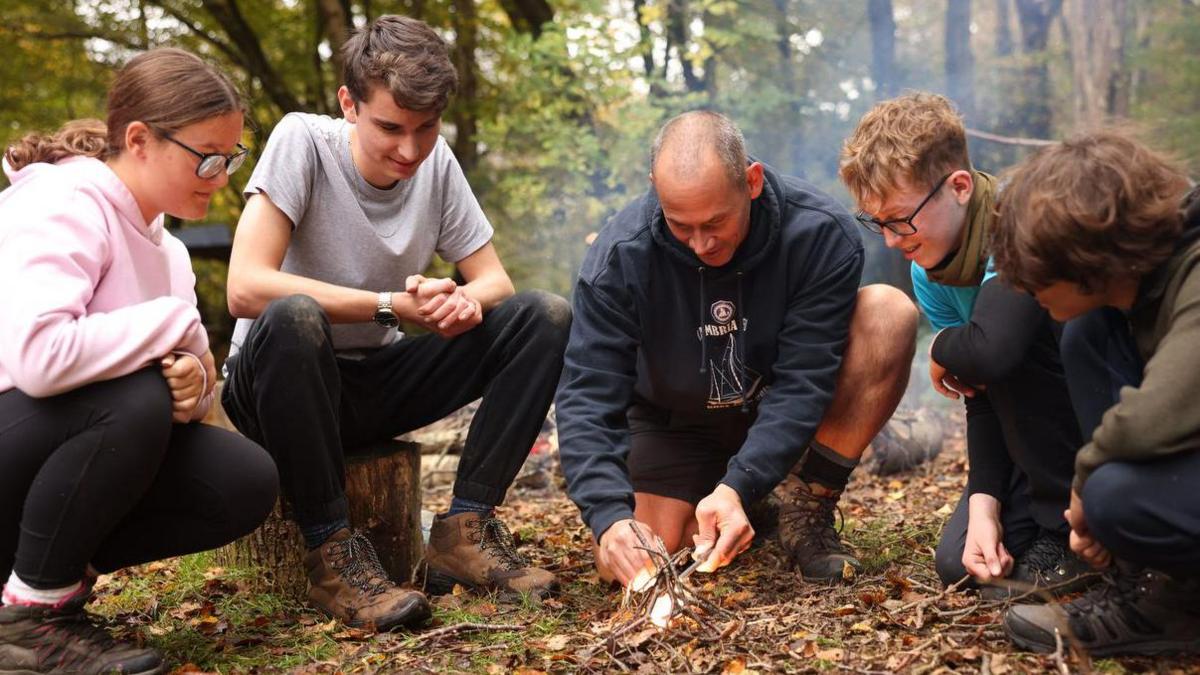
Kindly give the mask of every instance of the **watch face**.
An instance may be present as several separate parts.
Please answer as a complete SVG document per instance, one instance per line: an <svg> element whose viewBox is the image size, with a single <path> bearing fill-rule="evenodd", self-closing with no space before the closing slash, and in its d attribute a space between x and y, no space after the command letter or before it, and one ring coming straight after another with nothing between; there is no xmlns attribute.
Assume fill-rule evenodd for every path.
<svg viewBox="0 0 1200 675"><path fill-rule="evenodd" d="M385 309L376 310L374 317L374 321L380 325L387 328L396 328L399 324L398 316L393 311Z"/></svg>

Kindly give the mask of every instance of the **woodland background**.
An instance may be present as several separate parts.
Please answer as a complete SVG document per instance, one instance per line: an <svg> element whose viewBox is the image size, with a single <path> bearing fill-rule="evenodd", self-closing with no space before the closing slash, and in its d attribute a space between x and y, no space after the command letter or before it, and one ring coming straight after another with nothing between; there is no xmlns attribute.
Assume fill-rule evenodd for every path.
<svg viewBox="0 0 1200 675"><path fill-rule="evenodd" d="M1200 159L1200 3L1195 0L846 0L358 0L127 0L0 0L0 144L34 130L52 130L67 119L103 115L103 94L115 69L136 51L165 44L186 47L219 63L234 76L251 101L247 141L258 152L283 113L298 110L338 114L335 93L341 76L338 49L351 29L385 12L421 17L445 35L460 73L461 89L445 116L444 131L496 230L496 243L518 287L542 287L567 295L589 233L599 229L611 214L646 188L648 144L660 122L683 110L706 106L730 114L746 131L750 152L781 171L804 176L850 204L835 175L840 144L872 103L912 87L943 92L958 104L972 130L972 159L983 170L999 172L1031 150L1031 144L988 140L987 134L1023 139L1053 139L1114 119L1134 120L1151 140L1197 169ZM196 261L204 315L219 346L232 330L224 302L224 262ZM866 280L908 286L907 266L868 236L872 251ZM244 202L239 192L250 172L245 168L214 201L206 222L234 227Z"/></svg>

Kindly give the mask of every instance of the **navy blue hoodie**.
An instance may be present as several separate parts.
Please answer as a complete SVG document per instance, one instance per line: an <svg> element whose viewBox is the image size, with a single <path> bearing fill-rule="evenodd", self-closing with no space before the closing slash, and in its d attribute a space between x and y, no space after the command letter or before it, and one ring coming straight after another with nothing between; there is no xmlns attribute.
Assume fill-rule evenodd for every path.
<svg viewBox="0 0 1200 675"><path fill-rule="evenodd" d="M634 493L625 464L630 445L626 411L636 399L665 410L716 415L742 415L755 406L758 415L721 481L735 490L747 505L771 490L803 454L829 404L842 357L863 265L863 248L855 220L840 204L803 180L778 174L767 166L763 191L752 203L748 236L725 266L709 268L668 231L653 189L620 212L604 227L586 255L573 295L574 316L556 403L561 459L570 495L598 539L613 522L633 516Z"/></svg>

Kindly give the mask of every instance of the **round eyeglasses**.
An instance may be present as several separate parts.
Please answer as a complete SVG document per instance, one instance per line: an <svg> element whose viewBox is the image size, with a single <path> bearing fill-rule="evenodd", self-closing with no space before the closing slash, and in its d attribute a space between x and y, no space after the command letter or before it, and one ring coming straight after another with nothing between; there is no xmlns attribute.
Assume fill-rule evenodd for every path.
<svg viewBox="0 0 1200 675"><path fill-rule="evenodd" d="M203 153L178 140L166 132L159 132L162 137L181 147L199 158L195 173L199 178L208 179L216 177L223 170L227 175L231 175L242 166L248 154L248 149L240 143L236 144L237 150L229 155L218 153Z"/></svg>

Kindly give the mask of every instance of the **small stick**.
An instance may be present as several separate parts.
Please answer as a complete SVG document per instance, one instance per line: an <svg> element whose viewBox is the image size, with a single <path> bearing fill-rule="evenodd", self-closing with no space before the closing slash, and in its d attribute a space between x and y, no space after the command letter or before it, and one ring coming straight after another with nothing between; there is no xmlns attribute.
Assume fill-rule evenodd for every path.
<svg viewBox="0 0 1200 675"><path fill-rule="evenodd" d="M1053 655L1057 666L1058 672L1062 675L1070 675L1070 671L1063 658L1063 648L1064 644L1062 639L1061 632L1055 627L1055 651Z"/></svg>
<svg viewBox="0 0 1200 675"><path fill-rule="evenodd" d="M520 624L492 624L472 622L463 622L439 628L422 634L418 636L418 640L422 641L435 639L462 631L475 630L518 631L526 630L527 626Z"/></svg>

